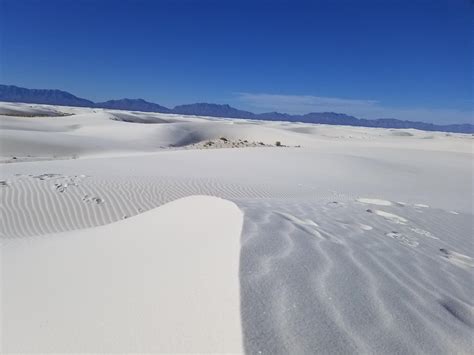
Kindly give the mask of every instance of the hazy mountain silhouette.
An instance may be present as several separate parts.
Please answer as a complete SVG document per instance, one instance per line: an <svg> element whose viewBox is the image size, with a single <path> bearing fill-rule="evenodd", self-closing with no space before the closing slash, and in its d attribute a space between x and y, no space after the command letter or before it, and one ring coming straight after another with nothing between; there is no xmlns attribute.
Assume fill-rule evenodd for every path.
<svg viewBox="0 0 474 355"><path fill-rule="evenodd" d="M10 102L38 103L45 104L69 106L89 107L93 107L94 103L92 101L77 97L65 91L58 90L38 89L30 89L9 85L0 85L0 100Z"/></svg>
<svg viewBox="0 0 474 355"><path fill-rule="evenodd" d="M237 109L230 106L226 104L222 105L209 103L197 103L193 104L189 104L176 106L173 110L173 113L188 115L193 115L208 116L217 117L240 118L255 118L256 115L250 112Z"/></svg>
<svg viewBox="0 0 474 355"><path fill-rule="evenodd" d="M461 133L474 133L474 125L469 123L441 125L423 122L400 120L392 118L368 119L361 119L346 114L331 112L314 112L302 115L292 115L284 113L272 112L257 114L248 111L240 110L225 104L199 103L179 105L172 109L140 99L127 99L113 100L97 103L75 96L65 91L41 89L30 89L9 85L0 85L0 101L32 103L70 106L89 107L151 112L167 113L228 118L237 118L261 120L298 122L337 125L389 128L411 128L429 131L439 131Z"/></svg>
<svg viewBox="0 0 474 355"><path fill-rule="evenodd" d="M142 99L131 99L126 98L122 99L116 100L111 100L104 102L96 103L94 107L113 109L125 110L140 111L151 112L170 113L171 111L170 109L155 103L148 102Z"/></svg>

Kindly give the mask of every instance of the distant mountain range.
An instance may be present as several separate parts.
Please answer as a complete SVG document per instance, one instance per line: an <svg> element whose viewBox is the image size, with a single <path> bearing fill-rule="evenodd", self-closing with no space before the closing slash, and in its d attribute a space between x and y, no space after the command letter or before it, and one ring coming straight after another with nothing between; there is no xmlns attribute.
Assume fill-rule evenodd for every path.
<svg viewBox="0 0 474 355"><path fill-rule="evenodd" d="M474 124L459 124L440 125L422 122L401 120L390 118L383 118L370 120L357 118L346 114L330 112L314 112L302 115L293 115L276 112L257 114L247 111L240 110L227 105L223 105L208 103L199 103L176 106L172 109L140 99L122 99L96 103L89 100L77 97L67 92L59 90L37 89L30 89L9 85L0 85L0 101L44 104L68 106L91 107L136 111L167 113L172 113L185 115L208 116L215 117L278 121L302 122L307 123L387 128L401 128L406 129L411 128L429 131L440 131L458 133L474 133Z"/></svg>
<svg viewBox="0 0 474 355"><path fill-rule="evenodd" d="M0 85L0 100L10 102L38 103L45 104L69 106L88 107L93 107L95 103L91 101L77 97L67 92L59 90L37 89L30 89L9 85Z"/></svg>
<svg viewBox="0 0 474 355"><path fill-rule="evenodd" d="M137 111L154 112L167 113L171 113L172 110L158 104L148 102L142 99L129 99L125 98L118 100L110 100L105 102L97 103L93 106L95 107L113 109L124 110Z"/></svg>
<svg viewBox="0 0 474 355"><path fill-rule="evenodd" d="M197 103L193 104L181 105L175 107L172 112L174 113L186 115L197 115L204 116L219 117L255 119L257 115L251 112L240 110L232 107L228 105L222 105L206 103Z"/></svg>

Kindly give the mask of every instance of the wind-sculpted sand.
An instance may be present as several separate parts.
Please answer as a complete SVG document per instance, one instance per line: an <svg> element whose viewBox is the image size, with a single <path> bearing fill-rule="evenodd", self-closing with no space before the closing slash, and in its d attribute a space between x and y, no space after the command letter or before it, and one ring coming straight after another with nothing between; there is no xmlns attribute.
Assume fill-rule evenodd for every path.
<svg viewBox="0 0 474 355"><path fill-rule="evenodd" d="M274 196L291 196L292 191L276 190L264 185L248 185L231 182L226 183L210 178L194 179L190 178L152 177L139 176L131 178L121 177L100 178L86 175L69 175L49 173L38 175L19 175L5 180L0 192L3 203L0 208L2 217L0 224L0 236L5 238L35 236L86 228L102 225L131 217L176 199L193 195L210 195L228 199L244 198L262 198Z"/></svg>
<svg viewBox="0 0 474 355"><path fill-rule="evenodd" d="M455 216L439 210L429 212L431 217L438 220L439 225L431 225L410 207L390 208L408 219L407 225L387 223L355 203L346 203L340 208L311 201L303 202L276 199L262 202L251 201L239 203L245 214L240 269L242 318L246 351L253 354L322 353L371 353L419 353L434 354L469 353L473 347L472 259L447 250L447 244L459 250L469 250L472 223L471 216ZM434 239L412 232L410 228L439 230L440 225L458 225L456 231L444 232L442 238ZM369 231L360 225L373 227Z"/></svg>
<svg viewBox="0 0 474 355"><path fill-rule="evenodd" d="M474 352L474 285L472 158L472 136L440 133L411 130L391 130L213 118L40 105L0 104L0 184L1 300L2 352L94 352L245 352L251 354L330 354L335 353L388 354L466 354Z"/></svg>

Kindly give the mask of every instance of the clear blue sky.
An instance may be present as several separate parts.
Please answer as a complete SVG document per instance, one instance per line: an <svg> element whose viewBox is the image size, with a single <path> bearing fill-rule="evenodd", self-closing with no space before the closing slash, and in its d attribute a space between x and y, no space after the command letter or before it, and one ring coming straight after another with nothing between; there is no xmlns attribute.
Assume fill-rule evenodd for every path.
<svg viewBox="0 0 474 355"><path fill-rule="evenodd" d="M113 1L59 0L0 0L0 82L33 88L58 88L95 101L126 97L135 98L139 97L168 106L184 103L201 102L229 103L234 106L258 112L278 110L283 112L336 111L369 118L390 117L437 122L467 122L471 119L472 99L472 29L473 6L470 0L425 0L245 1L203 1L181 0L158 1L120 0Z"/></svg>

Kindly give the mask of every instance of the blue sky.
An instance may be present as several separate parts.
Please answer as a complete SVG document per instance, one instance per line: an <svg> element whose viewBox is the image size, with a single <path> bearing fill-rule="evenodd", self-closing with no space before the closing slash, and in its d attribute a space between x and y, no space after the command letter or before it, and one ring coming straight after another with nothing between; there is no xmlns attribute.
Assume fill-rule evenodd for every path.
<svg viewBox="0 0 474 355"><path fill-rule="evenodd" d="M168 106L184 103L201 102L227 103L237 107L257 112L274 111L301 113L312 111L336 111L367 118L386 117L434 122L469 122L472 118L472 26L473 4L468 0L403 0L225 1L170 0L164 1L119 0L114 1L62 0L0 0L0 82L33 88L58 88L95 101L126 97L135 98L139 97Z"/></svg>

